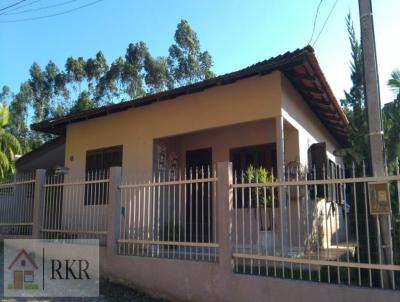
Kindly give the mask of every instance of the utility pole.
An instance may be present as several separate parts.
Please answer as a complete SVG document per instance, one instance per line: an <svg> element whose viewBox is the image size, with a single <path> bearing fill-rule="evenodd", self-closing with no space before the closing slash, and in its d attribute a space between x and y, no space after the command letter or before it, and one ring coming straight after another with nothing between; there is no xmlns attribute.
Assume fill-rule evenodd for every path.
<svg viewBox="0 0 400 302"><path fill-rule="evenodd" d="M368 118L369 136L372 170L373 176L377 177L386 175L383 134L382 128L381 107L378 71L376 53L376 49L373 20L372 7L371 0L359 0L360 25L361 33L361 42L363 57L365 94L366 96L366 103ZM393 264L393 256L391 232L391 226L390 215L376 215L376 221L379 261L388 264ZM390 279L392 285L394 285L393 274L385 274L384 283L390 287ZM381 270L381 279L383 279L383 273Z"/></svg>

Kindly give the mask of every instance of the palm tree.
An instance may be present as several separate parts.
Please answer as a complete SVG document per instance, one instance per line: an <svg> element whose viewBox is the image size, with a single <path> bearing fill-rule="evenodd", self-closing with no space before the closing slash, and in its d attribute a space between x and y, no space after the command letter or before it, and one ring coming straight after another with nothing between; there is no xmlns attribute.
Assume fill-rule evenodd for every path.
<svg viewBox="0 0 400 302"><path fill-rule="evenodd" d="M0 179L15 172L14 162L15 158L15 155L22 153L22 149L20 144L17 138L12 134L8 131L6 127L9 121L10 114L8 109L5 105L0 103Z"/></svg>
<svg viewBox="0 0 400 302"><path fill-rule="evenodd" d="M397 93L397 99L400 99L400 69L396 69L392 71L391 76L391 77L388 82L388 86L392 89Z"/></svg>

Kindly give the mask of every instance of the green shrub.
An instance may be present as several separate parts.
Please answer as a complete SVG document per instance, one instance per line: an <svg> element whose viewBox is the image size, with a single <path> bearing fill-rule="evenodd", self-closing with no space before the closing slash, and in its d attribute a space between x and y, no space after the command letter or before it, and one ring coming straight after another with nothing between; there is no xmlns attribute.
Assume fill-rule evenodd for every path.
<svg viewBox="0 0 400 302"><path fill-rule="evenodd" d="M274 208L278 207L278 201L279 201L277 188L267 186L264 191L264 188L257 188L253 187L251 193L251 197L253 201L257 200L257 193L258 195L258 200L260 207L272 207L274 199ZM244 175L244 179L246 183L271 183L275 181L275 179L269 170L262 167L256 168L254 166L250 165L246 170ZM274 195L272 193L274 189Z"/></svg>

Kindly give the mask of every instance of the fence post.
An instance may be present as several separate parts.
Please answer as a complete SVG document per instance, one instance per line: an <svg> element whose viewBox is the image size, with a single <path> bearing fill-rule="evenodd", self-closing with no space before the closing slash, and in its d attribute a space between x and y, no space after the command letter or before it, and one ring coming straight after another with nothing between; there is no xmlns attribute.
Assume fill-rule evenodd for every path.
<svg viewBox="0 0 400 302"><path fill-rule="evenodd" d="M110 169L109 188L109 192L107 225L107 256L111 256L114 254L117 240L119 239L120 231L121 204L120 187L122 176L121 167L111 167Z"/></svg>
<svg viewBox="0 0 400 302"><path fill-rule="evenodd" d="M233 190L232 186L233 182L232 162L219 162L217 165L217 175L218 179L217 184L217 201L216 205L217 209L217 229L219 248L219 264L222 270L226 273L232 273L233 263L232 259L231 246L232 222L231 217L231 213L233 209Z"/></svg>
<svg viewBox="0 0 400 302"><path fill-rule="evenodd" d="M291 202L286 199L285 189L283 185L278 186L279 209L280 217L279 216L280 225L279 227L281 235L281 238L276 240L280 243L282 251L282 255L287 255L289 244L289 234L288 223L289 219L288 202ZM284 118L281 116L277 116L275 119L276 134L277 164L277 171L276 175L279 182L285 182L285 141Z"/></svg>
<svg viewBox="0 0 400 302"><path fill-rule="evenodd" d="M33 217L32 234L32 238L39 239L43 220L43 211L45 196L45 191L44 187L46 179L46 170L42 169L37 169L35 173L35 185L34 189L33 212Z"/></svg>

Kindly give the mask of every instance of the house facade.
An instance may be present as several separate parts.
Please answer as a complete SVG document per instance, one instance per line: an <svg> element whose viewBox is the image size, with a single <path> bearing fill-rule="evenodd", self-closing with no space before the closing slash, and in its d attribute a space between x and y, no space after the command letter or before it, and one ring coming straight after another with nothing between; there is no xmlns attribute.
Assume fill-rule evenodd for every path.
<svg viewBox="0 0 400 302"><path fill-rule="evenodd" d="M287 168L304 169L312 167L319 171L315 177L322 178L323 169L332 174L337 173L336 165L341 164L341 158L335 157L335 150L341 149L345 143L347 120L332 93L321 71L312 48L307 47L256 64L245 69L198 83L159 93L131 101L90 110L33 125L34 130L65 136L65 157L64 164L69 178L80 177L90 179L90 175L114 166L121 166L124 178L144 179L164 178L175 180L183 175L188 178L201 178L220 162L232 162L234 176L239 178L250 165L268 169L278 181L284 181L289 172ZM55 207L57 211L47 215L61 217L62 224L69 224L73 216L88 215L92 211L98 211L102 217L106 215L106 188L86 187L78 195L67 190L59 193L63 203ZM273 220L274 236L290 237L281 233L282 221L293 220L292 225L302 230L297 245L301 247L312 233L304 220L313 221L322 215L317 205L312 209L307 209L308 199L292 200L280 190L279 200L289 199L284 211ZM197 208L197 193L190 195L193 205L182 204L191 213L180 219L197 230L207 224L212 212L207 206L201 210ZM340 214L327 210L325 220L329 219L333 233L338 233L343 220ZM244 204L237 205L237 211L256 212L254 205L249 206L242 197ZM73 223L85 228L89 220L77 219ZM210 239L197 233L193 237L201 241ZM249 243L257 241L249 235L242 234ZM304 224L297 217L298 211L303 211ZM324 238L320 241L329 247L331 239ZM246 214L244 224L252 224L250 216ZM330 201L343 202L336 194ZM212 201L210 197L203 200L205 206ZM176 208L168 210L164 209L166 213L175 212ZM264 230L267 238L271 230ZM170 227L162 224L161 229Z"/></svg>
<svg viewBox="0 0 400 302"><path fill-rule="evenodd" d="M315 143L325 143L327 159L334 163L341 162L333 153L343 145L347 125L347 121L323 76L311 48L306 48L256 64L243 70L191 85L149 96L136 100L108 106L33 125L33 129L49 133L65 135L65 164L71 175L84 175L87 171L107 168L112 165L121 165L125 175L151 175L155 172L172 169L179 169L210 166L222 161L233 161L235 170L243 169L248 164L260 165L275 169L275 175L282 178L284 166L295 161L305 166L311 165L310 148Z"/></svg>

